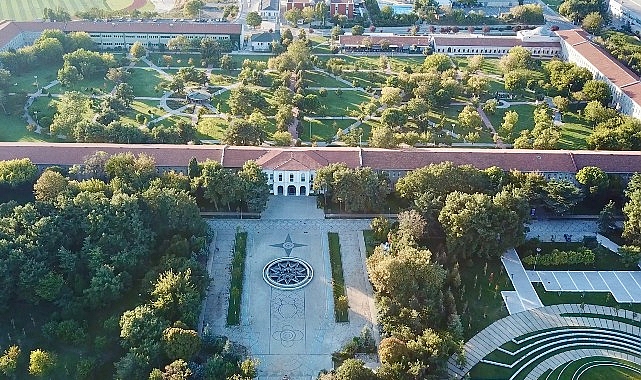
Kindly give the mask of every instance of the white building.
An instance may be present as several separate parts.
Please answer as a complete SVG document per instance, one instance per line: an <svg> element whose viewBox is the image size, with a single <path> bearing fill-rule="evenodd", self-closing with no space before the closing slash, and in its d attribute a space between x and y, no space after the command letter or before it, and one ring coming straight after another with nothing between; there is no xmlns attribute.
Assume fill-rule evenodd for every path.
<svg viewBox="0 0 641 380"><path fill-rule="evenodd" d="M161 47L167 44L169 40L181 35L191 39L211 38L231 41L233 49L239 49L241 43L242 25L238 24L220 24L185 22L112 22L98 21L94 22L84 21L58 22L30 22L0 21L0 51L13 49L32 44L44 30L51 29L61 30L66 33L75 32L87 32L100 49L128 49L135 41L140 41L147 47L152 49Z"/></svg>
<svg viewBox="0 0 641 380"><path fill-rule="evenodd" d="M640 78L607 52L589 39L589 34L581 29L575 29L555 32L561 37L563 59L586 68L593 74L595 78L604 81L610 87L612 94L612 104L622 113L641 119L641 83Z"/></svg>
<svg viewBox="0 0 641 380"><path fill-rule="evenodd" d="M253 34L251 37L251 47L252 51L271 51L273 42L280 42L280 31L272 32L273 33L268 32Z"/></svg>
<svg viewBox="0 0 641 380"><path fill-rule="evenodd" d="M264 22L265 21L276 22L280 14L280 0L262 0L260 4L260 15Z"/></svg>
<svg viewBox="0 0 641 380"><path fill-rule="evenodd" d="M609 9L614 19L619 20L623 24L629 24L631 30L637 33L641 33L641 3L638 3L639 0L609 0Z"/></svg>
<svg viewBox="0 0 641 380"><path fill-rule="evenodd" d="M461 56L482 55L490 57L500 57L508 53L510 49L516 46L522 46L530 52L534 58L547 59L559 56L561 51L560 39L545 27L540 27L533 30L519 31L515 37L507 36L491 36L479 34L439 34L433 36L434 53L443 53L454 56Z"/></svg>

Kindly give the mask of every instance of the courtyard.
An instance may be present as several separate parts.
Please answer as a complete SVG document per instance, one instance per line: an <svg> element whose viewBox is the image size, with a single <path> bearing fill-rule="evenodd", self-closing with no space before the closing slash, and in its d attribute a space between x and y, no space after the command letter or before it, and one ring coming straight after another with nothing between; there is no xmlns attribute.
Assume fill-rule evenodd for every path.
<svg viewBox="0 0 641 380"><path fill-rule="evenodd" d="M312 197L272 197L261 220L209 220L210 225L217 231L208 268L212 280L203 313L203 328L210 328L217 335L224 335L248 348L250 354L259 360L259 379L279 380L287 374L292 380L315 379L320 370L333 368L331 354L360 333L364 327L375 328L374 300L364 267L365 249L362 230L369 228L369 220L325 220L322 211L316 208L316 199ZM247 232L247 249L241 300L240 325L228 327L226 318L229 299L230 269L236 233L240 231ZM270 286L262 276L266 265L276 259L284 257L308 263L314 274L307 286L290 290ZM349 323L335 323L327 232L338 232L340 240L346 291L349 302Z"/></svg>

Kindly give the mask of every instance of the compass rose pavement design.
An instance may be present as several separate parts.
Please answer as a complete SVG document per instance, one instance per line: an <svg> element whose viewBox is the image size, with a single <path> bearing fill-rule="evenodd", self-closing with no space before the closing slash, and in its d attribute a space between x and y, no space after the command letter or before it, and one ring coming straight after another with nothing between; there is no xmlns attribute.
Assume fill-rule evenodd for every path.
<svg viewBox="0 0 641 380"><path fill-rule="evenodd" d="M291 251L295 248L308 246L306 244L302 244L296 243L293 242L290 236L290 234L287 234L287 236L284 242L282 243L269 245L272 247L278 248L282 248L285 252L287 256L291 256Z"/></svg>

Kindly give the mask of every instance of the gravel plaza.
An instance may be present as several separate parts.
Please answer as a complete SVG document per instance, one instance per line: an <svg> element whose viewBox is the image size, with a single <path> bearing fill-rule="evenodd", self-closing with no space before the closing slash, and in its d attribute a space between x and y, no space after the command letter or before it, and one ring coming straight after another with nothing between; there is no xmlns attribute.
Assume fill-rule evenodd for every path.
<svg viewBox="0 0 641 380"><path fill-rule="evenodd" d="M211 248L213 254L208 267L212 279L203 313L203 326L211 328L215 334L228 336L231 340L247 347L251 356L259 360L259 380L281 380L286 374L291 380L315 379L321 369L332 369L331 354L352 338L359 335L364 326L375 327L375 313L374 302L364 265L365 251L362 230L368 228L370 220L325 220L322 210L317 210L315 197L272 197L261 220L210 220L210 224L216 232L216 238ZM231 255L235 234L239 230L248 231L248 237L241 310L240 326L225 326L229 294ZM284 290L269 285L263 275L266 265L276 259L285 257L306 262L313 269L313 279L300 289ZM335 323L327 232L339 232L344 275L350 309L348 323ZM278 271L271 270L270 275L277 280ZM288 261L285 265L295 265Z"/></svg>

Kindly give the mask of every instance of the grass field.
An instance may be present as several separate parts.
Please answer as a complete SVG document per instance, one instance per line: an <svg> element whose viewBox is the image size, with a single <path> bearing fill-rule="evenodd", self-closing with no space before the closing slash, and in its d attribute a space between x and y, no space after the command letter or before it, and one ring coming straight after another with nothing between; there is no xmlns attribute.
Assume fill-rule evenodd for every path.
<svg viewBox="0 0 641 380"><path fill-rule="evenodd" d="M311 120L312 134L313 138L319 141L327 141L336 134L337 130L346 128L356 121L352 119L324 119L320 120ZM306 119L301 123L303 124L301 133L299 137L304 141L310 141L309 135L310 135L310 119Z"/></svg>
<svg viewBox="0 0 641 380"><path fill-rule="evenodd" d="M66 10L73 16L78 12L94 7L101 8L109 8L112 10L119 10L127 7L133 3L133 0L31 0L27 1L23 0L2 0L0 3L0 19L11 19L21 21L28 21L43 18L43 8L50 8L54 9L61 8Z"/></svg>

